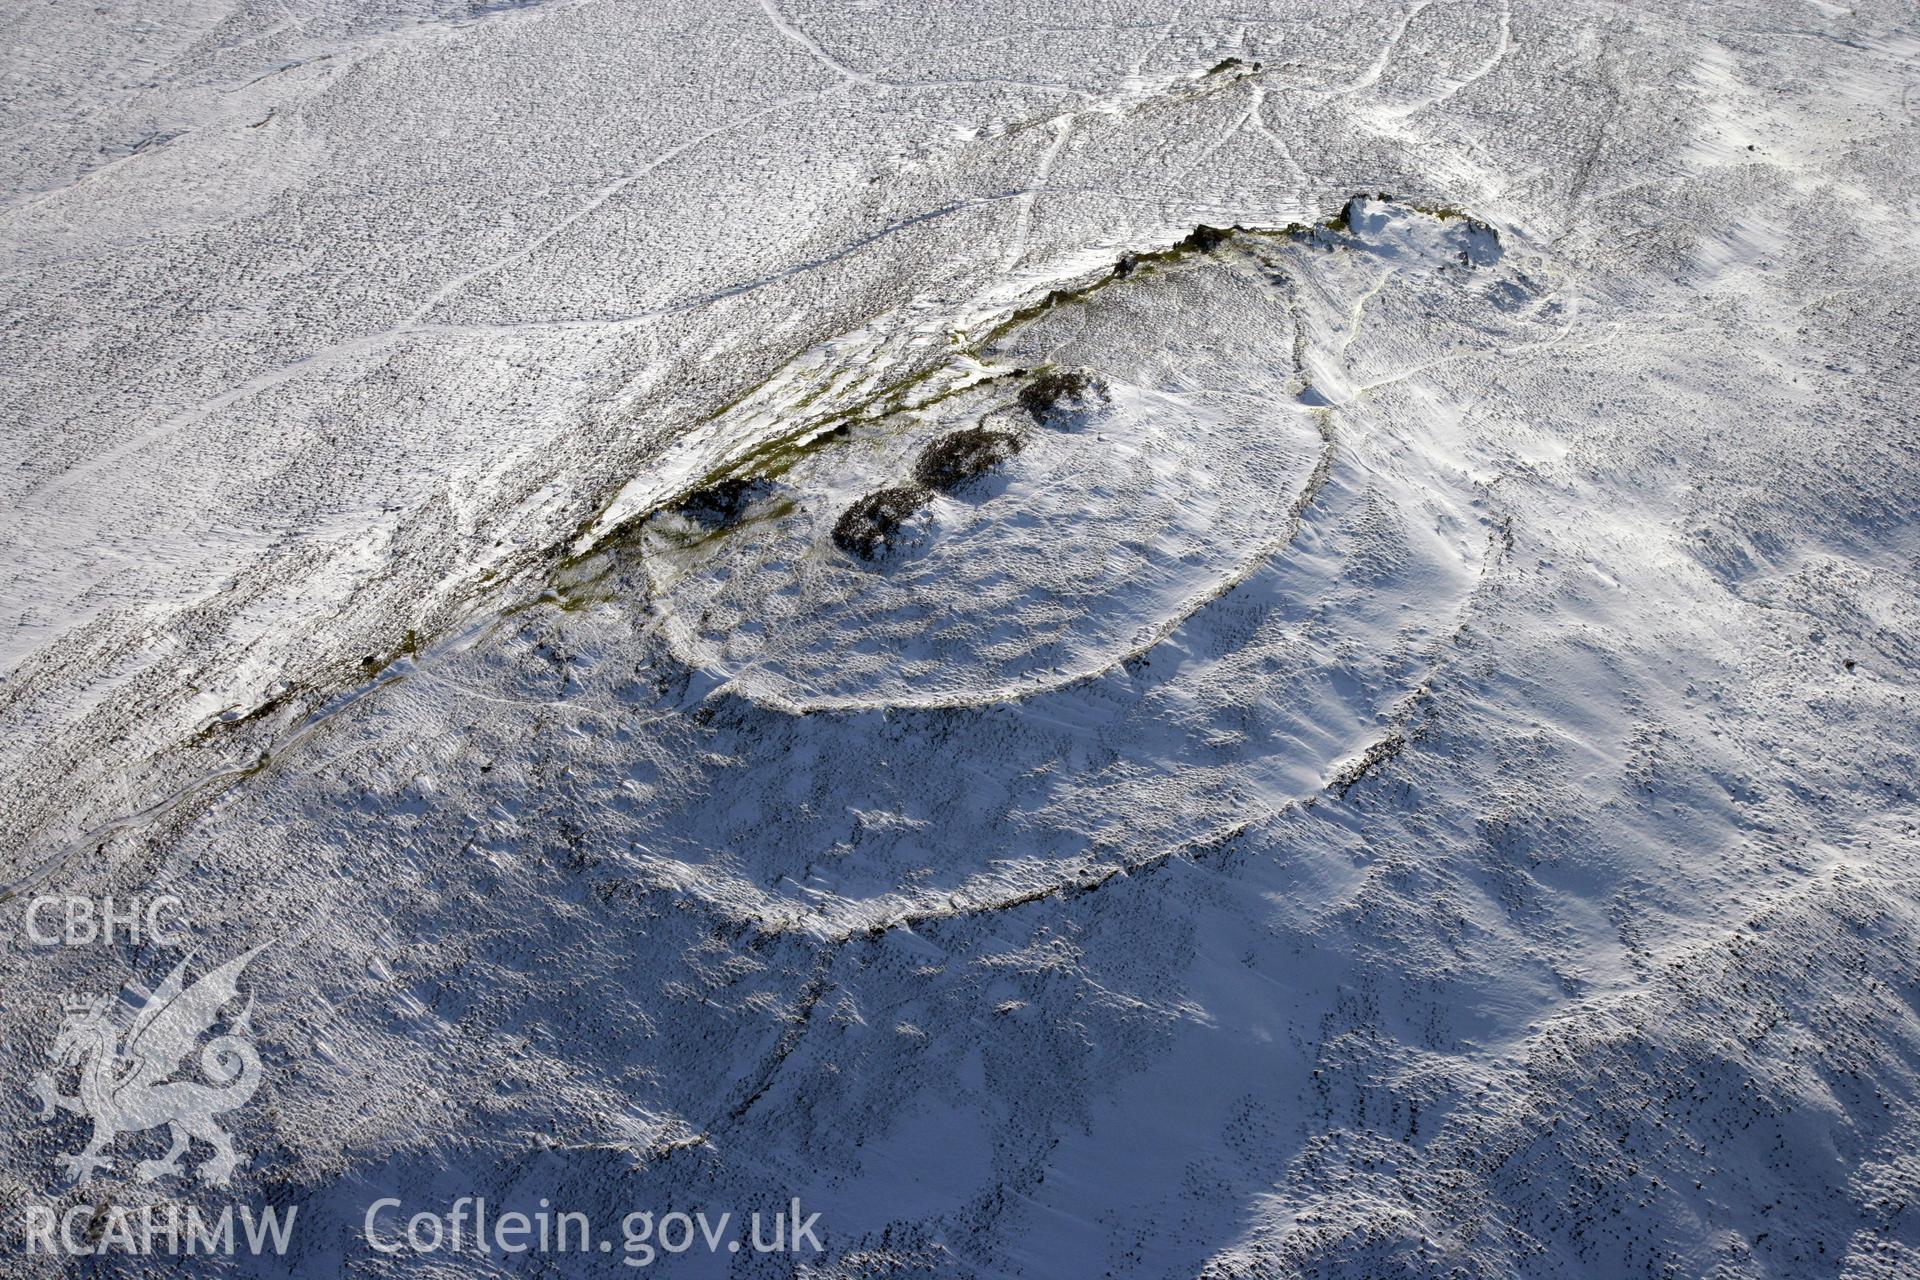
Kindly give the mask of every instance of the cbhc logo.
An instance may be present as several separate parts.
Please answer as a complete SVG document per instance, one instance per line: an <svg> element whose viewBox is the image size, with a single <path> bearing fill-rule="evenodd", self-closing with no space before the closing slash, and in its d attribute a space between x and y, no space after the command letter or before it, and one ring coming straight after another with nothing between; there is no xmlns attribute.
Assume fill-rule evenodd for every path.
<svg viewBox="0 0 1920 1280"><path fill-rule="evenodd" d="M33 900L26 913L26 933L30 941L39 947L121 943L173 946L187 941L185 930L167 923L168 916L178 922L184 914L184 902L173 894L146 898L136 896L121 906L110 896L97 901L83 897L42 896Z"/></svg>

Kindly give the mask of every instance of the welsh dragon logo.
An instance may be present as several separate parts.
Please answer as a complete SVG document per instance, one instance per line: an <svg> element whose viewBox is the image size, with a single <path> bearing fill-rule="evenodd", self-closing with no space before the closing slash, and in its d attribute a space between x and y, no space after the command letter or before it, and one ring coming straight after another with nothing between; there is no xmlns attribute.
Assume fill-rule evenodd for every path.
<svg viewBox="0 0 1920 1280"><path fill-rule="evenodd" d="M253 1096L261 1081L261 1063L249 1037L252 1001L199 1051L198 1067L205 1080L172 1080L198 1041L238 997L240 973L267 944L261 944L202 977L189 988L182 984L190 955L151 993L123 1031L116 1023L113 998L67 998L63 1026L48 1055L63 1071L79 1065L78 1090L74 1097L58 1093L53 1077L44 1073L31 1082L45 1121L63 1109L93 1120L93 1134L83 1152L56 1158L75 1184L87 1184L96 1170L113 1168L105 1153L120 1135L168 1126L172 1143L162 1158L139 1161L135 1174L145 1182L177 1173L195 1138L214 1150L195 1170L202 1183L225 1187L243 1159L215 1117L239 1108Z"/></svg>

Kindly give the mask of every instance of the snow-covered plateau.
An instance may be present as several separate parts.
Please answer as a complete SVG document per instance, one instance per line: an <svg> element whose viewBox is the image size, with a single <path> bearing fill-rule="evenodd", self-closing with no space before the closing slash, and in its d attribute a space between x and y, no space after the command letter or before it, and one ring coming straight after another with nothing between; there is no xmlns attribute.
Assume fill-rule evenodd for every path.
<svg viewBox="0 0 1920 1280"><path fill-rule="evenodd" d="M764 0L5 0L0 156L0 1275L544 1276L1913 1280L1920 1264L1920 13L1909 0L1239 2Z"/></svg>

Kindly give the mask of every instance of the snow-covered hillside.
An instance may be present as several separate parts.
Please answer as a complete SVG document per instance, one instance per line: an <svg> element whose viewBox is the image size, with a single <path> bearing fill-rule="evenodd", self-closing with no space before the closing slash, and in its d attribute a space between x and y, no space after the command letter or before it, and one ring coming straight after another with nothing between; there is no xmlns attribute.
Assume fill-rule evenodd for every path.
<svg viewBox="0 0 1920 1280"><path fill-rule="evenodd" d="M8 1275L147 1274L140 1250L37 1250L14 1210L71 1210L98 1244L106 1205L297 1208L286 1251L187 1258L191 1275L627 1275L637 1256L406 1248L406 1216L483 1196L496 1212L817 1212L821 1251L687 1250L652 1262L672 1276L1902 1277L1920 1274L1920 514L1919 16L1910 4L1553 5L1454 0L1367 7L212 0L14 8L7 59L0 500L0 1084L19 1104L0 1132ZM257 1049L259 1089L221 1119L243 1159L227 1188L139 1168L168 1142L123 1102L111 1165L63 1182L107 1106L87 1085L83 993L122 993L125 1055L176 985L260 946L221 1026ZM177 897L182 936L42 945L35 902L146 902Z"/></svg>

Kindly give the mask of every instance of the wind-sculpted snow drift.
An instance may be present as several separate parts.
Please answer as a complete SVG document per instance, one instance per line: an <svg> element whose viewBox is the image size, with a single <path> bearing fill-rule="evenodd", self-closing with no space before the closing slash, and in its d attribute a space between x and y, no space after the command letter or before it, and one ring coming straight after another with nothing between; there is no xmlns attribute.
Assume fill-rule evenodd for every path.
<svg viewBox="0 0 1920 1280"><path fill-rule="evenodd" d="M869 10L717 4L674 15L607 3L186 13L146 30L140 85L119 85L116 28L49 27L77 56L34 73L61 113L19 104L21 199L8 208L18 420L5 596L22 607L7 684L0 1087L42 1078L66 993L161 990L183 956L163 945L30 948L11 927L35 893L179 897L198 971L246 954L259 1093L222 1121L240 1158L226 1196L301 1209L289 1258L191 1259L195 1274L616 1274L612 1257L375 1253L359 1229L370 1202L577 1208L604 1226L633 1210L817 1210L824 1254L668 1257L670 1274L991 1277L1902 1277L1920 1272L1920 835L1912 812L1920 683L1912 222L1920 187L1900 88L1916 46L1907 9L1760 4L1705 12L1421 1L1394 11ZM76 1203L55 1162L87 1141L77 1117L21 1114L0 1132L0 1204ZM141 1180L130 1136L84 1194L137 1205L211 1193ZM142 1274L146 1259L32 1257L21 1274Z"/></svg>

